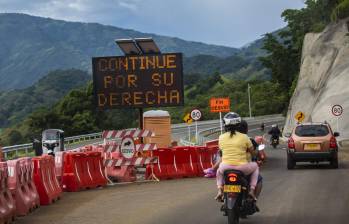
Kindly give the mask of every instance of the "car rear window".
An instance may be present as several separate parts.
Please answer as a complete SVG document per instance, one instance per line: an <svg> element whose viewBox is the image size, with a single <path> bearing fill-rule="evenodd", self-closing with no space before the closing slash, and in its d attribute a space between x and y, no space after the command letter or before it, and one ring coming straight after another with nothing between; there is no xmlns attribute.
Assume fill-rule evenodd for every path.
<svg viewBox="0 0 349 224"><path fill-rule="evenodd" d="M329 134L329 130L327 126L325 125L306 125L302 126L298 126L295 131L295 133L297 136L304 137L318 137L325 136Z"/></svg>

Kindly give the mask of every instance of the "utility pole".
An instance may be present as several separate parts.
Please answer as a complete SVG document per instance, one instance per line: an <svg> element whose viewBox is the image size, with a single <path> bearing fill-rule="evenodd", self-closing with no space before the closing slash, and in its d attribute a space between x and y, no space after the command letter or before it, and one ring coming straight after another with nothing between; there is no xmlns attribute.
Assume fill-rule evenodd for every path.
<svg viewBox="0 0 349 224"><path fill-rule="evenodd" d="M248 82L248 93L249 107L249 113L250 119L252 117L251 108L251 97L250 90L251 88Z"/></svg>

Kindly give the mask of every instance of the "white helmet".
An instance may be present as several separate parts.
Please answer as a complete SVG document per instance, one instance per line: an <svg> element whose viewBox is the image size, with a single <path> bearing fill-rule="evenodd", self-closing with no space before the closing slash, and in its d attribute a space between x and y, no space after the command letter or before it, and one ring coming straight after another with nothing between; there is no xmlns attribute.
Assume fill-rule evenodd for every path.
<svg viewBox="0 0 349 224"><path fill-rule="evenodd" d="M230 112L226 114L223 118L223 122L225 126L234 125L240 124L241 123L241 119L240 115L236 114L238 113L232 112Z"/></svg>

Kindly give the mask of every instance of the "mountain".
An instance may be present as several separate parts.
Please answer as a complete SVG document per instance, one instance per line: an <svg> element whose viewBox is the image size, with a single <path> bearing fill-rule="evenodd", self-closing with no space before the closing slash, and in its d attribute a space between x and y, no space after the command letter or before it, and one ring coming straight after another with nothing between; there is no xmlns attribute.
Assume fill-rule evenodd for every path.
<svg viewBox="0 0 349 224"><path fill-rule="evenodd" d="M21 14L9 13L2 13L0 16L0 40L1 44L0 53L0 90L5 90L23 88L30 86L50 71L57 69L65 69L74 68L91 71L91 57L98 56L102 56L121 55L120 51L114 42L114 39L123 38L152 37L163 52L183 52L186 57L190 57L202 54L220 57L227 57L238 53L239 49L221 46L211 45L197 42L187 41L177 38L162 36L109 26L93 23L70 22Z"/></svg>
<svg viewBox="0 0 349 224"><path fill-rule="evenodd" d="M80 70L71 69L69 70L58 70L51 72L46 76L42 78L32 86L24 89L4 92L0 92L0 127L8 126L23 120L28 114L41 107L50 107L65 95L72 89L84 86L91 78L88 73Z"/></svg>
<svg viewBox="0 0 349 224"><path fill-rule="evenodd" d="M243 56L244 52L242 50L239 54L223 58L213 56L209 55L199 55L184 59L183 65L185 74L197 74L211 75L216 72L223 74L231 78L235 79L246 80L257 79L261 79L265 80L270 79L270 75L268 71L264 68L258 60L257 56L252 57L252 54L249 59L249 57ZM249 51L252 52L253 50Z"/></svg>

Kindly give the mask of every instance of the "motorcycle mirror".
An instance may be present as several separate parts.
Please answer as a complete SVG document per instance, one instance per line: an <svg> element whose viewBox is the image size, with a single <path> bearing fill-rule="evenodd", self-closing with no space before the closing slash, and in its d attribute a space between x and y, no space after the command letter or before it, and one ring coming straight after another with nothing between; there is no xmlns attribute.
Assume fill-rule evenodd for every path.
<svg viewBox="0 0 349 224"><path fill-rule="evenodd" d="M258 151L261 151L265 149L265 144L262 144L258 146Z"/></svg>

